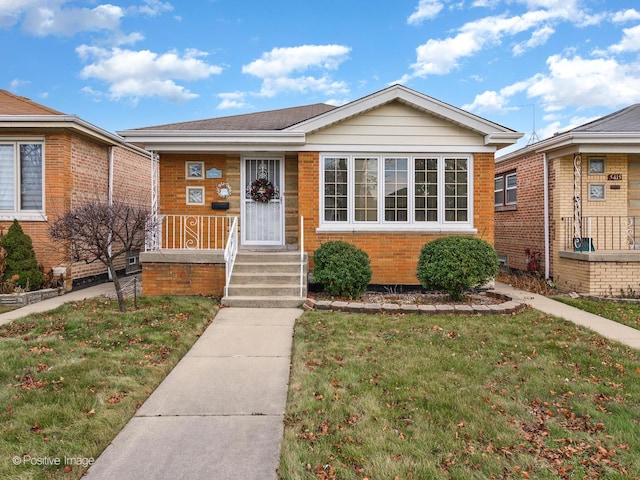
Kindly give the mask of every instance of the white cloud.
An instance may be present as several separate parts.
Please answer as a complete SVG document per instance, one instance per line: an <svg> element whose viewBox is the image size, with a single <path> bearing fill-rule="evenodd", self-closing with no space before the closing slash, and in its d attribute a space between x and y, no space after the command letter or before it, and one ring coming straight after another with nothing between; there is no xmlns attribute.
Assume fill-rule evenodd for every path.
<svg viewBox="0 0 640 480"><path fill-rule="evenodd" d="M244 108L252 106L245 100L246 96L246 92L227 92L216 95L223 100L220 103L216 108L219 109Z"/></svg>
<svg viewBox="0 0 640 480"><path fill-rule="evenodd" d="M58 35L71 36L79 32L87 31L116 30L119 26L124 13L121 7L108 4L99 5L92 9L86 8L62 8L62 2L38 2L42 5L33 5L25 10L22 25L23 29L29 33L37 36Z"/></svg>
<svg viewBox="0 0 640 480"><path fill-rule="evenodd" d="M241 71L262 79L262 84L260 95L270 97L282 92L294 91L298 92L317 91L330 95L337 93L348 93L346 83L331 80L327 72L338 68L340 64L347 59L350 48L339 45L303 45L303 46L284 48L275 48L269 52L264 53L261 58L243 66ZM319 77L301 74L309 70L319 70L323 74Z"/></svg>
<svg viewBox="0 0 640 480"><path fill-rule="evenodd" d="M183 86L177 84L175 80L190 81L205 79L222 71L221 67L205 63L202 58L208 54L195 50L188 50L182 54L172 51L160 55L145 49L137 51L117 48L107 49L85 45L75 49L82 60L93 62L83 68L80 75L84 79L92 78L109 83L109 96L113 99L121 99L127 97L137 100L141 97L159 97L172 101L179 102L198 97Z"/></svg>
<svg viewBox="0 0 640 480"><path fill-rule="evenodd" d="M25 86L31 83L31 82L27 80L17 79L18 78L11 80L9 90L15 93L20 87Z"/></svg>
<svg viewBox="0 0 640 480"><path fill-rule="evenodd" d="M288 75L295 71L302 71L314 67L331 70L335 69L347 58L350 48L339 45L304 45L299 47L279 48L275 48L269 52L263 54L261 59L253 61L249 64L242 67L242 71L261 78L284 76Z"/></svg>
<svg viewBox="0 0 640 480"><path fill-rule="evenodd" d="M613 53L634 52L640 50L640 25L629 28L623 29L623 37L621 41L617 44L610 46L608 50Z"/></svg>
<svg viewBox="0 0 640 480"><path fill-rule="evenodd" d="M438 0L419 0L419 3L414 12L407 18L407 23L411 25L417 25L421 24L425 20L435 18L438 14L443 8L442 2Z"/></svg>
<svg viewBox="0 0 640 480"><path fill-rule="evenodd" d="M152 16L156 16L166 11L172 11L173 7L170 3L157 0L145 0L145 5L131 7L133 10L145 15Z"/></svg>
<svg viewBox="0 0 640 480"><path fill-rule="evenodd" d="M21 22L23 30L33 35L40 36L55 35L72 36L80 32L101 31L115 31L119 28L122 18L127 14L140 14L150 16L156 16L166 11L174 9L170 3L157 0L145 0L143 5L128 7L126 10L119 6L107 3L99 4L92 8L83 8L67 5L73 3L68 0L0 0L0 27L11 27Z"/></svg>
<svg viewBox="0 0 640 480"><path fill-rule="evenodd" d="M565 58L560 55L554 55L548 58L547 63L549 70L545 75L540 74L533 77L527 91L528 97L539 97L544 104L553 104L572 105L580 107L599 106L615 107L640 101L640 84L637 80L640 73L640 64L620 64L614 59L584 59L579 56Z"/></svg>
<svg viewBox="0 0 640 480"><path fill-rule="evenodd" d="M514 36L532 30L533 32L528 41L518 44L513 50L514 55L518 55L529 49L546 43L555 31L553 25L559 22L571 22L582 26L600 21L604 18L602 15L594 16L581 9L577 0L519 0L518 3L524 3L529 10L520 15L507 15L489 16L469 22L460 27L455 35L442 39L431 39L416 48L416 62L411 65L411 73L403 75L399 82L403 83L415 77L425 77L429 75L445 75L458 67L465 58L469 58L490 47L500 45L505 36ZM485 5L484 1L479 5Z"/></svg>
<svg viewBox="0 0 640 480"><path fill-rule="evenodd" d="M627 9L627 10L615 12L612 17L612 21L616 23L624 23L624 22L640 20L640 12L634 9Z"/></svg>
<svg viewBox="0 0 640 480"><path fill-rule="evenodd" d="M543 45L547 42L550 37L555 33L555 29L549 26L543 26L543 27L534 31L528 41L516 45L512 50L514 56L518 56L529 50L538 46Z"/></svg>

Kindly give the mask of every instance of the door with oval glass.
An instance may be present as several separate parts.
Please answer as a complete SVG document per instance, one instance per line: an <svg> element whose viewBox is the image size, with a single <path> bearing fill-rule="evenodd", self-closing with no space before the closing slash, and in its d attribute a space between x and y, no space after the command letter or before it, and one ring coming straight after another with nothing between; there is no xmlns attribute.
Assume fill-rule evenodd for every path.
<svg viewBox="0 0 640 480"><path fill-rule="evenodd" d="M242 239L242 245L284 245L284 213L283 176L282 159L274 157L248 157L243 159L242 180L244 187L244 198L242 202L242 219L241 223Z"/></svg>

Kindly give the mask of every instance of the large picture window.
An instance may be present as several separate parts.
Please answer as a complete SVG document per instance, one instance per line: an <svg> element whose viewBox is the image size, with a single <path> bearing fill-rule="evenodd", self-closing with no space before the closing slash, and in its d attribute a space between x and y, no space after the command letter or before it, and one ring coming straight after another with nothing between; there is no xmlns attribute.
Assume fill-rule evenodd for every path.
<svg viewBox="0 0 640 480"><path fill-rule="evenodd" d="M18 142L8 142L0 141L0 212L38 212L43 210L43 143Z"/></svg>
<svg viewBox="0 0 640 480"><path fill-rule="evenodd" d="M470 156L424 155L355 155L321 156L321 177L323 181L321 188L322 228L337 229L352 225L354 230L385 229L385 225L410 229L441 229L472 228L472 161Z"/></svg>

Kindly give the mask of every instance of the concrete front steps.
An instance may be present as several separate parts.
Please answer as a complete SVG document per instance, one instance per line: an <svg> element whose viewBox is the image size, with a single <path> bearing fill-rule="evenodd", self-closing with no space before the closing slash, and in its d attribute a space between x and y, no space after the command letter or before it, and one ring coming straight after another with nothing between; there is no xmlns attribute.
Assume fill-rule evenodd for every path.
<svg viewBox="0 0 640 480"><path fill-rule="evenodd" d="M300 293L300 252L290 251L283 252L263 251L244 251L240 250L237 255L229 285L227 295L222 300L222 305L233 307L288 308L301 306L307 298L307 285L308 259L306 253L304 256L302 297Z"/></svg>

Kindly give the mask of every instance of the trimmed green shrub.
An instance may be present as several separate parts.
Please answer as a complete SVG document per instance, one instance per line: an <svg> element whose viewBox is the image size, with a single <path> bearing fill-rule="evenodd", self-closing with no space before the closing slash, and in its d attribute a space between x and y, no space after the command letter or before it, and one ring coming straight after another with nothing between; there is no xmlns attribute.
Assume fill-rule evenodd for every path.
<svg viewBox="0 0 640 480"><path fill-rule="evenodd" d="M456 236L443 237L423 245L419 259L417 277L425 289L439 290L447 294L455 300L463 300L465 290L485 283L494 278L498 271L499 263L497 254L492 246L488 242L474 237Z"/></svg>
<svg viewBox="0 0 640 480"><path fill-rule="evenodd" d="M19 276L14 283L19 287L26 290L35 290L40 288L43 282L43 276L39 268L32 242L30 237L25 234L17 220L16 219L6 233L0 239L0 244L6 251L4 281L11 281L14 276Z"/></svg>
<svg viewBox="0 0 640 480"><path fill-rule="evenodd" d="M313 277L314 281L322 285L326 292L336 296L356 298L362 294L370 282L372 275L369 256L366 252L344 241L332 241L322 245L313 253L314 264Z"/></svg>

